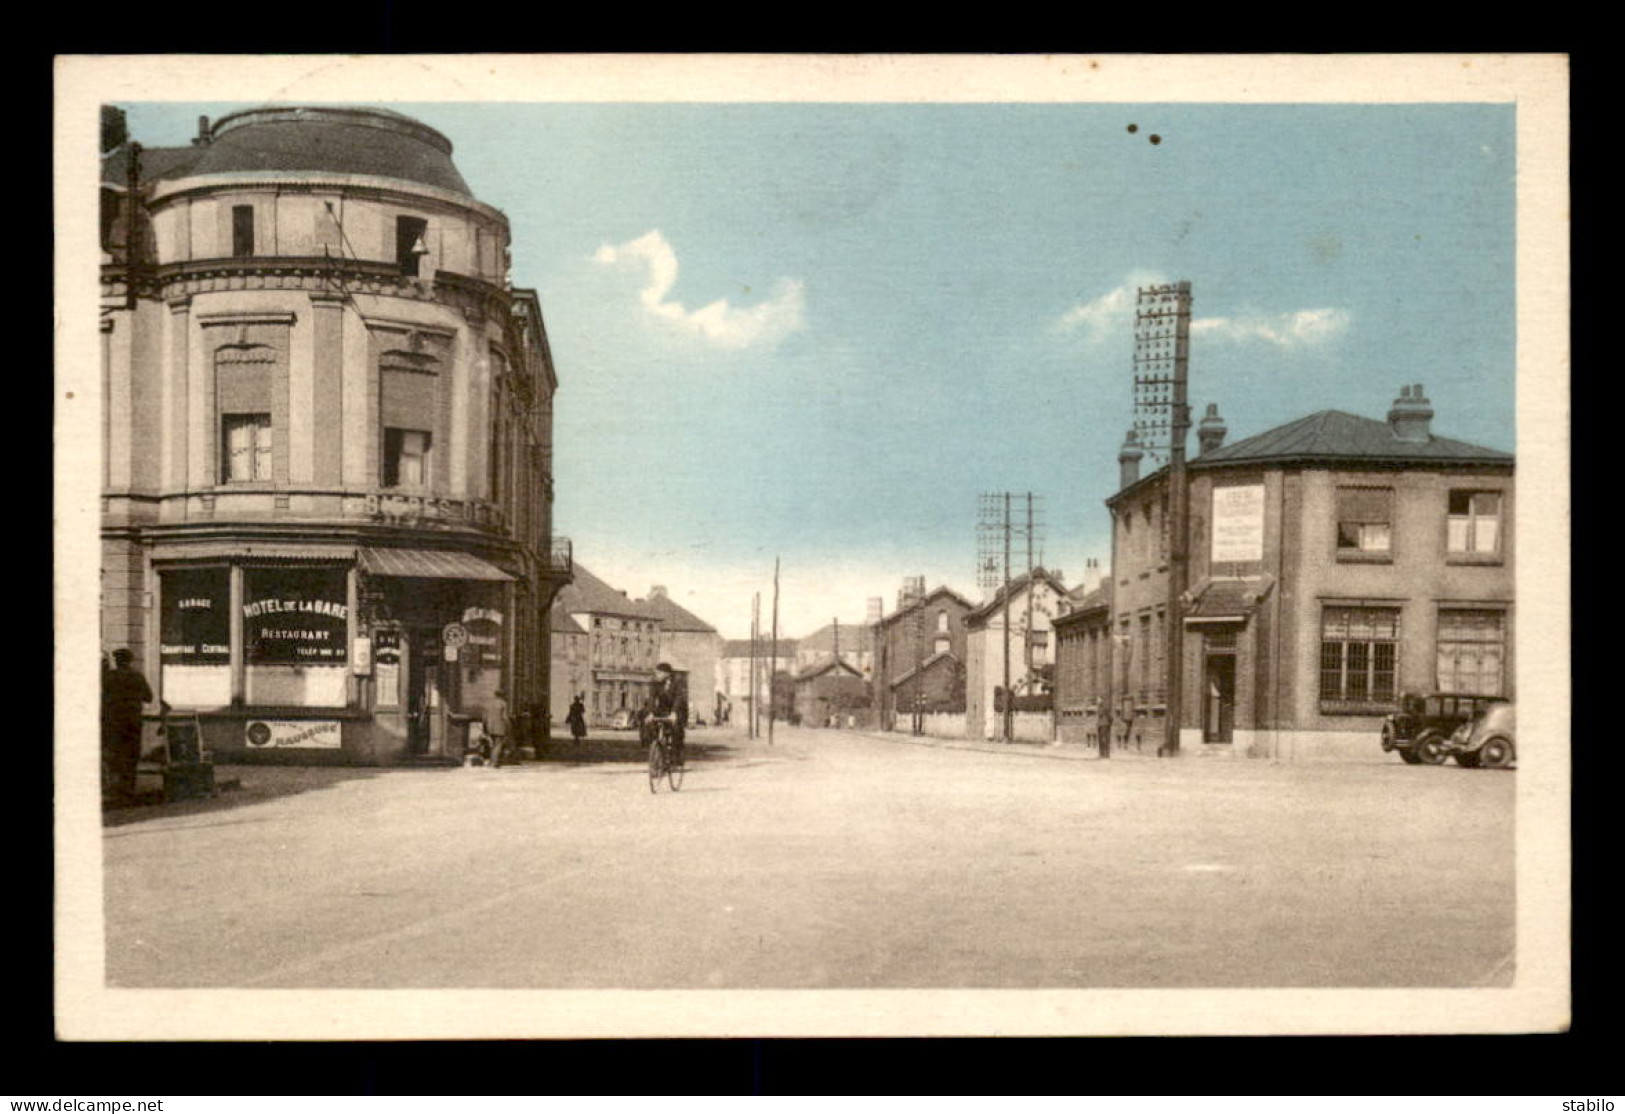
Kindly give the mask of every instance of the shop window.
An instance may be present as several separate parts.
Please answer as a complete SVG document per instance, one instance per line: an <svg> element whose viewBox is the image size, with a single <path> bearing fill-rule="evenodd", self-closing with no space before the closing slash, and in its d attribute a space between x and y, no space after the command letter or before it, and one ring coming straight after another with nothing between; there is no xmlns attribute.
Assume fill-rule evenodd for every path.
<svg viewBox="0 0 1625 1114"><path fill-rule="evenodd" d="M222 417L222 482L231 483L271 481L273 474L273 431L270 414L265 413L252 414L227 414Z"/></svg>
<svg viewBox="0 0 1625 1114"><path fill-rule="evenodd" d="M1492 556L1497 553L1500 539L1501 497L1499 492L1452 490L1448 494L1447 550L1452 555L1470 554Z"/></svg>
<svg viewBox="0 0 1625 1114"><path fill-rule="evenodd" d="M244 569L243 644L245 667L245 695L250 705L338 707L345 705L348 646L347 570L339 566L283 566Z"/></svg>
<svg viewBox="0 0 1625 1114"><path fill-rule="evenodd" d="M1440 610L1438 621L1437 648L1437 684L1439 691L1491 696L1504 695L1505 649L1505 614L1495 610L1449 610Z"/></svg>
<svg viewBox="0 0 1625 1114"><path fill-rule="evenodd" d="M222 707L231 703L229 569L221 566L207 568L166 570L160 573L160 697L176 708Z"/></svg>
<svg viewBox="0 0 1625 1114"><path fill-rule="evenodd" d="M232 253L234 257L248 257L255 255L255 214L253 205L234 205L232 209Z"/></svg>
<svg viewBox="0 0 1625 1114"><path fill-rule="evenodd" d="M431 481L432 435L429 431L386 427L384 433L383 487L428 487Z"/></svg>
<svg viewBox="0 0 1625 1114"><path fill-rule="evenodd" d="M427 253L426 239L427 223L425 219L407 216L397 217L396 228L396 260L405 276L419 276L420 259Z"/></svg>
<svg viewBox="0 0 1625 1114"><path fill-rule="evenodd" d="M1320 670L1320 706L1323 713L1373 714L1392 710L1397 694L1398 655L1400 632L1400 612L1398 608L1328 607L1323 610Z"/></svg>
<svg viewBox="0 0 1625 1114"><path fill-rule="evenodd" d="M1360 487L1339 487L1337 491L1337 547L1339 556L1386 556L1390 554L1392 541L1392 490L1388 488Z"/></svg>

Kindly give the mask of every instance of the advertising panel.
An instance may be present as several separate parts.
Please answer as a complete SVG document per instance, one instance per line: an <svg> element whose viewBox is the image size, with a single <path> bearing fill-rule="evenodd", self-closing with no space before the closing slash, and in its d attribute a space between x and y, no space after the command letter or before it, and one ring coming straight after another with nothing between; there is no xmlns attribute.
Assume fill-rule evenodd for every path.
<svg viewBox="0 0 1625 1114"><path fill-rule="evenodd" d="M250 749L261 750L303 748L312 749L339 749L342 744L341 724L337 721L306 721L250 720L245 727L245 741Z"/></svg>
<svg viewBox="0 0 1625 1114"><path fill-rule="evenodd" d="M1264 486L1260 484L1217 487L1213 488L1212 543L1211 561L1216 563L1259 562L1263 557L1264 521Z"/></svg>
<svg viewBox="0 0 1625 1114"><path fill-rule="evenodd" d="M229 571L226 567L163 571L161 575L160 659L164 665L226 665L230 662Z"/></svg>

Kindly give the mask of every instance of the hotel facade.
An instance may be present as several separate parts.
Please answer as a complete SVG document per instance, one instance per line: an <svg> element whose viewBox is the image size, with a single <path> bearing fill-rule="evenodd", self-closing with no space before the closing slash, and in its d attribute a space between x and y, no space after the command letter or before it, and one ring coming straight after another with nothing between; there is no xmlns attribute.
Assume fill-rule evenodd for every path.
<svg viewBox="0 0 1625 1114"><path fill-rule="evenodd" d="M205 120L190 147L144 149L125 141L103 155L101 353L105 405L101 583L103 651L129 647L160 697L179 713L195 714L217 759L376 764L458 758L465 726L501 689L519 722L548 703L547 608L570 574L569 542L552 537L552 403L557 384L537 295L508 285L509 226L502 213L476 199L452 163L450 141L415 120L382 110L276 107Z"/></svg>

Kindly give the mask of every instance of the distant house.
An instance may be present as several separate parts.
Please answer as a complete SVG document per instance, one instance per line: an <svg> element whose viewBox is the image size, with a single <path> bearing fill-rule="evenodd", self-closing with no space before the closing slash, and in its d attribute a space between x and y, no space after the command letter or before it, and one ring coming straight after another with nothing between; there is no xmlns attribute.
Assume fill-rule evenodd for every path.
<svg viewBox="0 0 1625 1114"><path fill-rule="evenodd" d="M1009 678L1009 689L1018 697L1048 692L1051 671L1051 620L1062 612L1067 590L1059 579L1041 567L1013 578L1007 586L1002 584L989 600L965 615L966 641L966 736L975 739L1002 738L1002 699L997 696ZM1006 611L1009 619L1009 638L1005 637Z"/></svg>
<svg viewBox="0 0 1625 1114"><path fill-rule="evenodd" d="M778 639L776 656L769 662L774 647L769 639L762 638L753 645L750 639L726 640L722 643L716 671L716 688L720 706L733 724L744 724L753 704L764 718L769 708L770 678L776 674L793 677L796 667L796 639ZM753 702L751 680L753 660L756 673L756 696Z"/></svg>
<svg viewBox="0 0 1625 1114"><path fill-rule="evenodd" d="M820 664L834 660L838 653L840 660L852 666L867 680L873 675L873 643L872 626L868 623L844 623L834 622L820 628L809 635L797 639L796 658L798 673Z"/></svg>
<svg viewBox="0 0 1625 1114"><path fill-rule="evenodd" d="M878 725L888 731L897 726L897 717L920 711L964 711L965 615L974 608L968 599L943 585L927 593L918 580L899 594L897 609L873 624L873 690Z"/></svg>
<svg viewBox="0 0 1625 1114"><path fill-rule="evenodd" d="M606 726L620 709L638 710L645 705L661 648L661 614L641 601L629 598L625 591L613 588L577 563L573 582L560 592L553 610L572 619L587 636L588 670L586 704L588 723ZM555 657L569 645L559 641L571 632L550 634Z"/></svg>
<svg viewBox="0 0 1625 1114"><path fill-rule="evenodd" d="M696 717L714 721L720 705L715 684L724 641L715 628L671 599L665 586L655 585L650 588L648 597L641 602L649 612L659 617L661 624L659 658L688 675L688 699L690 713Z"/></svg>
<svg viewBox="0 0 1625 1114"><path fill-rule="evenodd" d="M869 684L857 668L843 660L829 659L806 668L795 677L795 710L803 726L817 727L828 726L843 727L860 723L867 725L870 715Z"/></svg>
<svg viewBox="0 0 1625 1114"><path fill-rule="evenodd" d="M1056 641L1053 694L1057 736L1061 742L1097 746L1112 713L1108 703L1111 674L1111 581L1108 576L1092 590L1074 589L1066 600L1070 609L1052 619L1051 626Z"/></svg>

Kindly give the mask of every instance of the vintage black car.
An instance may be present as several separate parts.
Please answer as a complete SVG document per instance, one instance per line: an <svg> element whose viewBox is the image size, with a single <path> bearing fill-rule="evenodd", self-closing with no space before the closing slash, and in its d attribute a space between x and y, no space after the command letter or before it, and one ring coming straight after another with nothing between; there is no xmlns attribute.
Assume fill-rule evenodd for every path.
<svg viewBox="0 0 1625 1114"><path fill-rule="evenodd" d="M1446 693L1419 694L1407 693L1400 697L1400 711L1385 717L1381 734L1381 745L1384 752L1397 752L1406 764L1442 764L1451 753L1450 740L1453 733L1489 705L1501 698L1472 694Z"/></svg>

